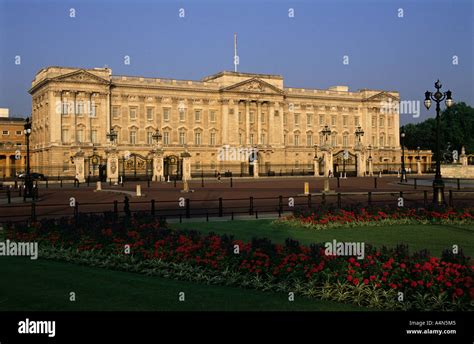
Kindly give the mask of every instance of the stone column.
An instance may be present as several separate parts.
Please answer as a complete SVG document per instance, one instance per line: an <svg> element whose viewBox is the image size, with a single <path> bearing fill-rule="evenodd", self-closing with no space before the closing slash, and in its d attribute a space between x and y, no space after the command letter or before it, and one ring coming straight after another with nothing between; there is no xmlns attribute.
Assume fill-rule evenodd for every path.
<svg viewBox="0 0 474 344"><path fill-rule="evenodd" d="M258 160L255 160L251 163L253 163L254 169L254 178L258 178L259 176L259 165Z"/></svg>
<svg viewBox="0 0 474 344"><path fill-rule="evenodd" d="M258 144L262 144L261 139L261 118L261 111L262 103L258 101L256 102L257 106L257 140Z"/></svg>
<svg viewBox="0 0 474 344"><path fill-rule="evenodd" d="M273 122L275 117L274 114L274 102L270 102L269 105L269 110L267 128L268 128L267 133L268 131L268 137L267 141L269 145L275 144L274 143L274 132L272 131L277 130L275 129L279 127L274 123Z"/></svg>
<svg viewBox="0 0 474 344"><path fill-rule="evenodd" d="M357 153L356 151L357 168L356 175L359 177L364 177L366 172L366 166L365 155L363 152L359 151Z"/></svg>
<svg viewBox="0 0 474 344"><path fill-rule="evenodd" d="M84 152L80 149L73 157L73 159L75 167L75 178L77 178L80 183L86 182L85 181L84 158Z"/></svg>
<svg viewBox="0 0 474 344"><path fill-rule="evenodd" d="M5 175L6 177L10 177L11 175L10 157L11 156L7 154L6 156L5 165Z"/></svg>
<svg viewBox="0 0 474 344"><path fill-rule="evenodd" d="M419 158L417 161L417 173L418 175L422 175L422 172L421 161Z"/></svg>
<svg viewBox="0 0 474 344"><path fill-rule="evenodd" d="M314 158L313 162L314 166L314 176L317 177L319 176L319 160L318 158Z"/></svg>
<svg viewBox="0 0 474 344"><path fill-rule="evenodd" d="M119 165L117 149L113 147L106 150L107 162L107 179L111 181L112 183L117 184L118 182L118 175Z"/></svg>
<svg viewBox="0 0 474 344"><path fill-rule="evenodd" d="M246 120L246 144L249 145L250 145L250 103L247 99L245 102Z"/></svg>
<svg viewBox="0 0 474 344"><path fill-rule="evenodd" d="M186 181L191 180L191 155L186 151L180 155L183 160L183 181Z"/></svg>
<svg viewBox="0 0 474 344"><path fill-rule="evenodd" d="M280 125L280 143L283 147L285 145L284 138L284 103L279 103L279 107Z"/></svg>
<svg viewBox="0 0 474 344"><path fill-rule="evenodd" d="M161 149L157 149L152 151L153 161L153 181L159 181L164 180L164 167L163 150Z"/></svg>
<svg viewBox="0 0 474 344"><path fill-rule="evenodd" d="M229 127L228 118L228 108L229 100L225 99L221 101L222 105L221 110L222 108L222 144L227 144L228 142L228 125Z"/></svg>
<svg viewBox="0 0 474 344"><path fill-rule="evenodd" d="M373 176L373 160L374 159L370 158L368 160L368 166L369 170L368 172L369 176Z"/></svg>

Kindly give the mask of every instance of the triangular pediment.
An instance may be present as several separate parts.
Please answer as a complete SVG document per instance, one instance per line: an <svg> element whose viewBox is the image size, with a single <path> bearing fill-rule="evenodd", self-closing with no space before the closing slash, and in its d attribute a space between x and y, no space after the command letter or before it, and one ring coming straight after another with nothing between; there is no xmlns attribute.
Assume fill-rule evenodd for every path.
<svg viewBox="0 0 474 344"><path fill-rule="evenodd" d="M383 101L389 99L391 99L395 101L399 101L400 100L399 98L394 96L387 92L383 91L381 92L369 97L363 101Z"/></svg>
<svg viewBox="0 0 474 344"><path fill-rule="evenodd" d="M87 71L82 69L76 71L59 76L52 79L52 81L71 82L77 82L94 83L106 84L110 83L106 80Z"/></svg>
<svg viewBox="0 0 474 344"><path fill-rule="evenodd" d="M284 91L273 85L269 83L258 78L252 78L223 88L222 87L221 91L234 92L252 93L273 94L283 95Z"/></svg>

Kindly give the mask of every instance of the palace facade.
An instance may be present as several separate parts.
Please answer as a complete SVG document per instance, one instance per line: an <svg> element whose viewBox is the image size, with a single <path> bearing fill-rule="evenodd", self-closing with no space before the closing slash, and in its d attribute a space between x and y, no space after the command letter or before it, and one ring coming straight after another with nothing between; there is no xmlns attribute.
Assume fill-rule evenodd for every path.
<svg viewBox="0 0 474 344"><path fill-rule="evenodd" d="M350 92L347 86L337 86L326 89L312 89L285 87L283 76L224 71L198 81L113 75L110 68L91 68L47 67L37 72L29 92L32 97L32 139L33 165L42 172L51 175L75 174L74 159L78 152L84 159L85 175L96 175L107 161L107 150L111 145L108 134L115 132L117 137L113 144L117 152L119 174L151 174L153 167L153 151L159 137L159 146L162 153L164 175L179 173L181 156L184 151L189 152L192 175L232 171L240 175L274 173L304 173L327 174L329 170L336 172L344 170L365 174L369 170L397 170L400 164L401 154L399 138L399 114L397 109L387 109L385 105L399 102L399 92L362 89ZM222 159L222 150L254 149L258 152L256 156L257 164L239 154L238 158Z"/></svg>

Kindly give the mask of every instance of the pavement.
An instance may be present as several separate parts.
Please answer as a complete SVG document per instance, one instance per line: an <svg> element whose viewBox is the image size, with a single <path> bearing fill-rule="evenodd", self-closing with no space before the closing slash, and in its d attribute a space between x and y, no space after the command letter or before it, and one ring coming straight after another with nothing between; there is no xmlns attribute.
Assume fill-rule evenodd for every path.
<svg viewBox="0 0 474 344"><path fill-rule="evenodd" d="M409 175L407 183L400 184L396 175L379 177L349 177L345 179L339 179L339 188L336 178L329 178L330 189L336 192L322 196L325 177L270 177L250 179L232 178L232 187L230 178L222 178L220 182L215 179L204 179L204 187L200 178L189 181L189 188L195 192L182 194L183 183L178 181L175 186L174 182L150 182L150 188L147 182L126 182L123 187L102 183L102 192L94 192L96 184L92 182L88 188L86 184L82 184L77 188L65 183L61 188L59 184L39 185L39 199L35 208L37 216L49 216L54 217L74 214L74 208L70 206L71 196L76 200L79 212L101 212L114 210L114 201L118 201L118 211L123 211L123 201L126 194L130 199L130 207L132 211L151 211L153 207L158 215L186 216L185 199L189 199L192 215L206 216L206 212L214 217L219 212L219 198L223 198L222 205L223 212L228 215L233 211L236 216L248 214L252 203L254 210L277 214L279 207L279 196L282 196L283 211L288 211L289 198L294 198L295 207L313 206L325 202L336 204L339 192L342 205L357 205L366 204L370 201L376 204L395 204L402 191L407 205L424 202L424 190L427 194L427 199L431 201L432 183L433 176L417 177L417 187L416 191ZM12 204L5 204L5 198L0 198L0 222L10 220L23 220L31 216L31 204L25 202L12 199ZM458 199L474 205L474 184L467 184L458 192L454 183L448 182L445 190L454 190L454 202ZM136 185L140 185L143 197L134 197ZM310 197L303 195L305 182L309 182ZM369 190L372 194L368 195Z"/></svg>

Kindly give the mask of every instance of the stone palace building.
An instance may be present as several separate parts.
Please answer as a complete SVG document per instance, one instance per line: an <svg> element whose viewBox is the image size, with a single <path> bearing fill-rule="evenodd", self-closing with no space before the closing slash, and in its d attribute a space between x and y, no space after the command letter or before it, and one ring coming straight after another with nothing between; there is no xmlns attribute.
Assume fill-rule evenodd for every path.
<svg viewBox="0 0 474 344"><path fill-rule="evenodd" d="M388 170L395 171L399 169L401 156L399 137L399 114L397 108L387 108L386 104L398 104L399 92L362 89L350 92L347 86L337 86L326 89L312 89L285 87L283 76L223 71L196 81L133 76L113 75L110 68L92 68L46 67L37 72L29 92L32 97L32 164L38 170L51 176L66 175L76 176L81 180L90 176L106 175L115 180L120 176L147 176L157 178L178 175L188 177L230 172L235 176L284 175L310 174L323 175L345 171L350 174L364 175Z"/></svg>

